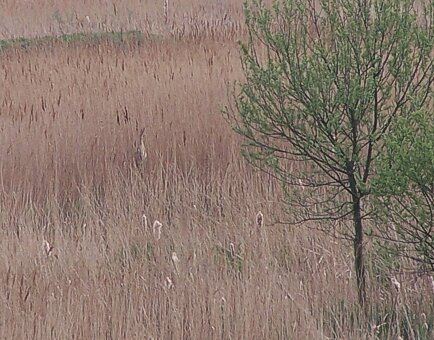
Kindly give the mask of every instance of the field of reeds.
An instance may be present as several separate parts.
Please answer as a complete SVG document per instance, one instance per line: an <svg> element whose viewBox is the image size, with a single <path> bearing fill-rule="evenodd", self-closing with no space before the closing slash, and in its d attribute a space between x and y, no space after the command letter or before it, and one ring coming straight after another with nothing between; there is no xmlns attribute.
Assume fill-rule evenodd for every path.
<svg viewBox="0 0 434 340"><path fill-rule="evenodd" d="M278 182L248 166L239 153L240 142L219 111L229 101L228 90L233 82L242 78L237 42L243 35L242 1L206 1L190 0L159 2L127 0L120 3L96 1L5 1L1 3L0 29L0 159L0 339L310 339L432 339L434 319L430 278L403 272L397 260L381 253L369 239L369 295L372 301L367 320L357 306L351 244L318 232L315 223L294 227L284 223L287 212ZM134 162L142 128L146 160Z"/></svg>

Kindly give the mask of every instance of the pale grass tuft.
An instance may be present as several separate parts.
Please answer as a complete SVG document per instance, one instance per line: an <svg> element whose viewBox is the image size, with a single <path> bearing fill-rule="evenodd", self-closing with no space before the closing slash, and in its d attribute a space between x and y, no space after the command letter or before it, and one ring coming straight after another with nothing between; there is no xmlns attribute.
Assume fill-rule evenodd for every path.
<svg viewBox="0 0 434 340"><path fill-rule="evenodd" d="M174 267L176 273L178 274L179 272L179 265L180 261L176 253L177 252L172 252L171 259L172 259L172 263Z"/></svg>
<svg viewBox="0 0 434 340"><path fill-rule="evenodd" d="M160 240L162 231L162 223L160 221L156 220L155 220L152 227L153 231L154 238L157 240Z"/></svg>
<svg viewBox="0 0 434 340"><path fill-rule="evenodd" d="M54 246L50 245L50 244L47 240L43 240L43 246L46 257L47 256L48 258L51 254L54 248Z"/></svg>
<svg viewBox="0 0 434 340"><path fill-rule="evenodd" d="M166 289L170 289L169 290L173 288L174 286L174 284L171 278L167 276L165 279L164 285Z"/></svg>

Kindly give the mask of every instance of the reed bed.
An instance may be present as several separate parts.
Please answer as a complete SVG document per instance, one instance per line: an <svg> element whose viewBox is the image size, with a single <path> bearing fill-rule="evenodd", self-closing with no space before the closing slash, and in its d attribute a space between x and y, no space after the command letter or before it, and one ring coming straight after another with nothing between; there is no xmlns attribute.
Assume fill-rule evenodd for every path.
<svg viewBox="0 0 434 340"><path fill-rule="evenodd" d="M8 39L20 37L34 37L50 35L70 34L80 32L111 31L125 31L138 30L152 34L160 34L169 33L194 35L200 33L212 34L240 30L243 22L242 7L243 1L237 0L225 0L211 1L189 0L177 1L169 0L165 6L166 1L136 0L117 1L65 0L55 2L43 0L34 2L5 0L1 2L0 23L0 39Z"/></svg>
<svg viewBox="0 0 434 340"><path fill-rule="evenodd" d="M430 300L433 293L429 278L402 273L399 269L402 263L382 255L370 239L369 276L373 303L367 320L357 308L351 248L347 243L317 232L315 223L293 228L284 223L287 212L280 187L273 179L250 168L240 156L238 140L221 116L220 107L228 101L228 85L242 78L236 39L243 34L242 27L224 30L225 12L240 21L240 1L204 2L180 1L173 13L194 13L202 22L194 32L193 25L182 34L145 34L141 38L81 40L70 43L55 40L27 47L11 47L0 51L0 274L0 338L11 339L325 339L382 339L402 337L432 339L433 315ZM50 32L60 28L50 28L52 3L41 1L28 6L23 2L4 1L4 7L11 13L24 12L9 36L39 35L38 25ZM161 25L163 4L123 1L105 24L112 29L143 29L143 18L128 24L128 9L143 6L152 20ZM78 10L77 16L89 15L91 24L114 9L112 4L85 1L62 1L62 14ZM36 25L24 24L35 16L40 18ZM69 33L84 30L74 24ZM183 18L181 14L172 14L172 20Z"/></svg>

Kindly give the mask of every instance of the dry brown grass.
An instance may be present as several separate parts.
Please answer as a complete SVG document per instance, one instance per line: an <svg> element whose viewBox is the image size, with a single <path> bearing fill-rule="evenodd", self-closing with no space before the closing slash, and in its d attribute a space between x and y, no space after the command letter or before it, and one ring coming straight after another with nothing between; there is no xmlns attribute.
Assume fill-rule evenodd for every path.
<svg viewBox="0 0 434 340"><path fill-rule="evenodd" d="M184 12L214 16L214 26L199 26L199 32L222 30L220 34L165 36L140 42L51 44L26 50L12 49L1 53L0 60L0 255L0 339L210 339L374 339L377 331L388 328L382 322L393 325L390 330L376 334L384 338L398 336L393 312L399 309L387 270L387 263L375 256L369 263L372 286L371 296L376 299L369 324L362 320L357 310L352 268L352 252L348 245L307 229L293 228L274 222L284 218L280 187L269 178L250 169L240 157L238 141L219 113L220 106L227 101L227 83L242 78L235 39L243 30L225 31L221 23L226 12L239 20L240 1L224 2L218 6L191 1L181 1ZM4 1L7 12L22 17L13 23L2 21L14 35L40 33L39 27L50 27L50 14L57 9L51 2L22 2ZM112 5L89 1L64 1L59 11L80 11L79 15L110 17L110 28L136 28L140 20L128 27L127 8L140 8L140 1L124 1L111 16ZM431 323L429 304L420 297L429 294L427 282L407 276L397 276L401 284L402 308L417 318L426 313ZM147 160L137 169L134 164L134 152L143 126ZM144 5L156 26L161 25L160 3L150 2ZM161 238L153 225L155 220L162 221ZM258 210L264 212L263 225L257 222ZM25 23L36 17L40 19L30 27ZM47 253L45 240L54 248ZM422 335L423 324L414 333Z"/></svg>
<svg viewBox="0 0 434 340"><path fill-rule="evenodd" d="M239 30L243 21L242 14L242 0L220 0L214 1L184 0L180 1L170 0L167 13L167 21L165 17L164 0L144 0L105 1L101 0L64 0L55 2L44 0L33 1L19 0L2 0L1 4L0 21L0 40L24 36L29 37L53 34L99 31L119 31L138 30L151 33L184 32L188 34L193 33L202 33L207 31L214 30L219 33L223 30Z"/></svg>

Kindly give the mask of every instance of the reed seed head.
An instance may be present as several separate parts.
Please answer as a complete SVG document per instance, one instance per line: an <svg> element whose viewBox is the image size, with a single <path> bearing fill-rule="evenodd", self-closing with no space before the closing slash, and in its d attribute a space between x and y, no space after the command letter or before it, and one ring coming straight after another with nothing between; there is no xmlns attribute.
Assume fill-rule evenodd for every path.
<svg viewBox="0 0 434 340"><path fill-rule="evenodd" d="M140 135L139 141L135 151L134 157L136 166L138 167L142 166L143 162L145 161L147 157L147 153L145 147L144 138L145 130L146 129L142 128Z"/></svg>
<svg viewBox="0 0 434 340"><path fill-rule="evenodd" d="M161 236L162 228L162 223L157 220L155 220L153 224L153 234L156 240L160 240Z"/></svg>
<svg viewBox="0 0 434 340"><path fill-rule="evenodd" d="M434 293L434 280L433 276L428 277L430 278L430 285L433 295Z"/></svg>
<svg viewBox="0 0 434 340"><path fill-rule="evenodd" d="M264 217L262 212L260 211L259 211L256 216L256 222L257 226L262 228L264 225Z"/></svg>
<svg viewBox="0 0 434 340"><path fill-rule="evenodd" d="M143 225L146 231L148 228L148 220L146 214L142 214L143 224Z"/></svg>
<svg viewBox="0 0 434 340"><path fill-rule="evenodd" d="M229 249L231 257L235 257L235 245L231 242L229 246Z"/></svg>
<svg viewBox="0 0 434 340"><path fill-rule="evenodd" d="M400 282L394 277L392 277L391 280L392 283L398 293L400 292L401 286Z"/></svg>
<svg viewBox="0 0 434 340"><path fill-rule="evenodd" d="M165 283L164 284L167 289L172 289L174 286L174 284L170 277L166 277L165 279Z"/></svg>
<svg viewBox="0 0 434 340"><path fill-rule="evenodd" d="M178 266L180 262L180 261L176 253L177 252L172 252L171 259L172 259L172 263L174 267L175 271L178 275L179 272L179 270Z"/></svg>
<svg viewBox="0 0 434 340"><path fill-rule="evenodd" d="M43 245L44 251L47 257L49 257L51 254L54 248L54 246L50 245L50 244L47 240L43 240Z"/></svg>
<svg viewBox="0 0 434 340"><path fill-rule="evenodd" d="M172 252L172 256L171 257L174 264L178 264L180 261L176 253L177 252Z"/></svg>

